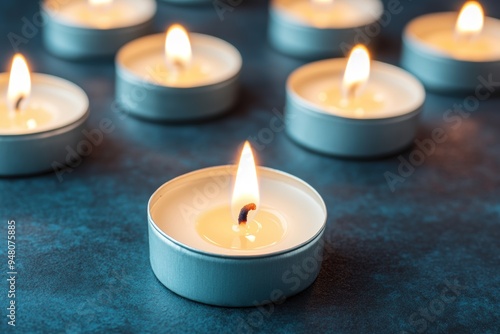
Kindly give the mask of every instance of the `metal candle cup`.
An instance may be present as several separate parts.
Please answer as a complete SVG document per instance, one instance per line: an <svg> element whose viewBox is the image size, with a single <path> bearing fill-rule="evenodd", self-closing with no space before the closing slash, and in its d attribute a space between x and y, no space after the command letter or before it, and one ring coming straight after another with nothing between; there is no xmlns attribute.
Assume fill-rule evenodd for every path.
<svg viewBox="0 0 500 334"><path fill-rule="evenodd" d="M428 89L446 92L473 92L479 84L478 78L482 77L486 80L491 77L496 78L500 77L500 20L488 17L484 17L484 25L476 37L467 37L453 36L458 14L450 12L424 15L413 20L406 26L403 36L402 66L419 78Z"/></svg>
<svg viewBox="0 0 500 334"><path fill-rule="evenodd" d="M418 119L425 96L425 92L421 84L413 76L397 67L372 60L370 78L365 89L382 100L380 110L359 115L349 112L335 109L326 102L322 102L323 91L341 86L341 79L346 67L347 59L339 58L310 63L296 70L289 76L287 84L287 98L285 114L286 132L296 142L309 149L325 154L356 158L377 157L395 153L410 145L414 138L418 124Z"/></svg>
<svg viewBox="0 0 500 334"><path fill-rule="evenodd" d="M212 305L237 307L248 306L270 302L278 295L282 299L295 294L307 288L316 279L321 266L323 246L322 237L326 221L326 208L319 194L305 182L288 174L268 168L258 167L262 208L274 210L281 218L286 231L282 239L269 246L251 250L222 248L205 240L196 232L196 219L203 213L228 202L231 182L236 172L236 166L219 166L200 170L180 176L164 184L151 197L148 206L150 257L152 269L161 283L174 292L189 299ZM298 278L290 270L297 265L307 273L307 278Z"/></svg>
<svg viewBox="0 0 500 334"><path fill-rule="evenodd" d="M91 5L88 0L78 0L72 1L46 0L42 2L41 8L46 24L43 30L43 40L46 48L52 53L60 57L71 59L83 59L110 56L114 55L120 47L131 40L147 34L151 30L153 17L156 12L156 2L152 0L115 0L111 3L100 5Z"/></svg>
<svg viewBox="0 0 500 334"><path fill-rule="evenodd" d="M116 58L116 88L117 100L124 109L132 115L142 118L155 121L188 121L213 117L226 111L235 104L239 91L238 79L242 63L241 56L237 49L230 44L218 38L206 35L191 33L189 37L192 49L193 63L198 62L207 72L204 78L198 79L194 78L192 83L179 83L167 81L169 74L163 69L165 61L165 34L150 35L131 42L124 46L119 52Z"/></svg>
<svg viewBox="0 0 500 334"><path fill-rule="evenodd" d="M383 4L378 0L335 0L330 3L326 1L315 0L272 0L270 6L268 35L270 43L275 49L285 54L302 58L313 59L330 57L343 54L342 44L350 45L357 42L357 35L368 26L375 23L381 16L383 12Z"/></svg>
<svg viewBox="0 0 500 334"><path fill-rule="evenodd" d="M34 73L32 77L32 89L30 102L48 110L52 118L47 124L27 130L11 130L0 126L0 176L15 176L33 174L49 171L55 161L64 162L67 154L66 146L75 147L82 138L82 131L89 114L89 101L83 90L71 82L49 75ZM6 91L9 78L8 73L1 73L0 78L0 91ZM0 100L0 105L5 106L5 100ZM1 108L0 112L5 112L5 108Z"/></svg>

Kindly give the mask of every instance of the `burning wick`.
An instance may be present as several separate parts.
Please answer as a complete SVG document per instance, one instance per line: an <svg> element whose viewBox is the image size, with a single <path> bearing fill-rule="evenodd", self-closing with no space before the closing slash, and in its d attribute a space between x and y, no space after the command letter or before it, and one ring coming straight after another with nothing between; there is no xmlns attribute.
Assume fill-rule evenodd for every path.
<svg viewBox="0 0 500 334"><path fill-rule="evenodd" d="M244 224L247 222L247 218L249 211L254 210L256 210L256 204L252 203L248 203L250 204L245 205L241 210L238 217L238 224Z"/></svg>
<svg viewBox="0 0 500 334"><path fill-rule="evenodd" d="M25 98L25 96L20 96L17 100L15 104L14 103L14 108L16 112L19 112L21 109L21 104Z"/></svg>

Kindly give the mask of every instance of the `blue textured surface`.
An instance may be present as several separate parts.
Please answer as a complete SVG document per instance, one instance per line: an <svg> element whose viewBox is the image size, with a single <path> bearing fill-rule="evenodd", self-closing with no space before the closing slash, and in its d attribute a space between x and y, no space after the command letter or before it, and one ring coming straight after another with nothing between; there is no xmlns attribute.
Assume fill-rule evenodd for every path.
<svg viewBox="0 0 500 334"><path fill-rule="evenodd" d="M464 96L428 95L418 136L422 140L429 137L435 128L444 128L448 137L392 193L383 175L387 171L397 173L399 162L397 157L373 161L340 160L314 154L296 146L281 132L276 133L273 140L258 151L259 160L264 165L283 170L306 180L323 195L329 210L328 226L326 231L328 256L316 282L304 292L272 308L272 313L263 315L255 308L229 309L206 306L183 299L166 289L155 279L148 262L146 204L153 191L167 180L195 169L234 162L238 145L249 136L256 136L270 126L274 109L283 110L285 81L288 74L304 62L282 56L269 48L266 42L267 2L246 0L221 20L212 7L198 8L176 7L161 3L155 24L158 32L174 21L185 23L191 30L215 35L229 41L242 52L244 63L242 75L243 93L240 104L225 117L197 124L165 125L144 122L112 112L114 71L112 61L77 63L57 59L42 49L40 34L20 47L36 71L49 73L74 81L87 91L91 100L90 128L96 128L103 118L110 118L116 127L82 164L60 182L53 174L24 178L0 180L0 254L1 282L0 287L1 333L13 331L6 323L6 253L7 219L16 219L18 240L17 321L16 331L20 333L58 333L101 332L144 333L180 332L195 333L215 332L248 333L270 332L393 333L498 333L500 326L499 258L500 222L500 99L485 100L468 118L442 119L447 110L464 101ZM392 63L398 63L401 30L405 22L422 13L459 8L460 1L402 1L404 8L384 30L377 58ZM13 53L7 34L13 32L20 34L24 16L30 19L37 10L38 0L2 0L0 7L0 68L6 69ZM456 280L465 288L457 290L458 296L446 291L446 303L439 301L445 284ZM500 6L489 1L485 11L500 18ZM412 150L402 154L407 160Z"/></svg>

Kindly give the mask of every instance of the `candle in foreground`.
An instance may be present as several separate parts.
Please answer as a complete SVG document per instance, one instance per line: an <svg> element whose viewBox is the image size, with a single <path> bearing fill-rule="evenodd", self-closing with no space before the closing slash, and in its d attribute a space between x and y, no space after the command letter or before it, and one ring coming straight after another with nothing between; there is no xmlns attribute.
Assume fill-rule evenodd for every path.
<svg viewBox="0 0 500 334"><path fill-rule="evenodd" d="M322 153L350 157L376 157L394 153L410 145L413 141L418 123L418 116L425 98L425 93L421 84L410 74L392 65L371 61L366 47L359 45L352 49L349 59L339 58L310 63L294 71L288 79L287 88L286 129L290 137L303 146Z"/></svg>
<svg viewBox="0 0 500 334"><path fill-rule="evenodd" d="M116 84L117 99L121 106L134 116L157 121L187 121L213 117L226 111L236 102L238 94L238 78L242 64L241 55L232 45L220 39L207 35L188 33L181 25L173 24L166 33L147 36L130 42L119 51L116 60L117 79Z"/></svg>
<svg viewBox="0 0 500 334"><path fill-rule="evenodd" d="M268 168L256 167L250 145L245 143L238 166L221 166L199 170L176 178L164 184L152 196L148 205L150 256L153 271L164 285L181 296L204 303L222 306L250 306L270 301L278 290L282 297L291 296L308 287L315 279L320 269L323 245L321 241L326 221L326 208L319 194L305 182L288 174ZM307 278L301 280L297 287L285 279L293 265L301 267L307 265Z"/></svg>
<svg viewBox="0 0 500 334"><path fill-rule="evenodd" d="M62 2L58 0L43 0L42 5L42 12L46 21L43 32L44 44L51 53L65 58L80 59L114 55L119 48L129 41L144 35L151 30L153 17L156 12L156 4L154 0L75 0Z"/></svg>
<svg viewBox="0 0 500 334"><path fill-rule="evenodd" d="M14 56L10 73L0 73L0 91L4 92L5 99L0 98L0 175L5 176L33 174L51 169L51 164L55 161L65 161L66 152L65 147L69 145L76 148L76 144L82 137L81 131L88 116L88 100L86 94L77 86L65 80L44 74L31 74L26 61L22 55L18 54Z"/></svg>
<svg viewBox="0 0 500 334"><path fill-rule="evenodd" d="M416 75L430 89L445 91L473 91L479 84L478 77L482 76L486 79L490 74L494 77L500 74L500 20L484 16L483 10L479 2L469 1L464 4L460 13L437 13L425 15L417 18L410 22L405 29L403 40L404 44L402 59L403 66Z"/></svg>
<svg viewBox="0 0 500 334"><path fill-rule="evenodd" d="M350 45L356 42L357 36L371 25L376 23L383 13L383 4L378 0L272 0L271 4L268 34L271 45L279 51L289 55L305 58L320 58L343 54L342 44Z"/></svg>
<svg viewBox="0 0 500 334"><path fill-rule="evenodd" d="M284 236L286 229L286 223L280 214L271 208L265 207L261 209L258 183L255 163L250 145L247 141L244 146L238 166L232 199L230 204L220 206L202 213L197 220L197 229L202 238L218 246L233 249L257 249L278 243Z"/></svg>

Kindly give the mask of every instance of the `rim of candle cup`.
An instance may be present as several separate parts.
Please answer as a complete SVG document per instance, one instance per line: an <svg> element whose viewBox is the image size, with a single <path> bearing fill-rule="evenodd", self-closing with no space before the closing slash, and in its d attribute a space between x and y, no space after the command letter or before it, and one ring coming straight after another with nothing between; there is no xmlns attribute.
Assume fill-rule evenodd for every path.
<svg viewBox="0 0 500 334"><path fill-rule="evenodd" d="M223 71L218 71L215 77L196 85L181 86L169 85L161 83L159 84L140 75L129 69L127 64L145 53L152 52L164 54L165 46L165 33L160 33L141 37L130 42L123 46L118 52L116 56L116 65L119 69L121 75L130 80L139 81L151 86L162 89L166 88L183 90L194 89L216 85L233 79L240 74L242 63L242 58L238 49L228 42L220 38L214 36L203 34L190 32L189 35L193 52L195 54L195 50L201 46L212 52L216 52L218 56L224 55L226 61L226 65ZM142 46L147 43L147 47ZM207 45L207 41L211 42Z"/></svg>
<svg viewBox="0 0 500 334"><path fill-rule="evenodd" d="M405 105L397 105L397 109L393 112L391 116L365 117L362 118L350 117L344 114L336 113L332 110L326 110L322 106L310 101L301 95L298 90L299 86L318 77L333 77L337 75L343 76L347 62L347 58L335 58L312 62L301 67L291 73L287 81L286 90L295 103L302 106L307 110L331 117L339 118L339 120L360 121L390 120L404 116L409 116L416 111L418 111L423 104L425 99L425 90L420 81L408 72L396 66L381 62L372 60L370 64L371 68L370 75L370 79L378 75L383 75L383 79L391 79L395 82L394 87L400 90L401 92L406 91L409 97L413 97L413 99L407 99Z"/></svg>
<svg viewBox="0 0 500 334"><path fill-rule="evenodd" d="M288 23L297 26L301 26L305 28L324 29L340 30L347 29L352 29L365 26L373 23L379 20L384 11L384 6L380 0L352 0L347 2L358 7L359 11L364 13L366 20L361 21L354 25L344 26L346 25L336 25L336 21L329 25L323 26L310 24L310 23L294 16L287 10L287 6L292 2L302 1L304 0L271 0L271 12L275 13ZM367 4L374 6L371 8L367 6Z"/></svg>
<svg viewBox="0 0 500 334"><path fill-rule="evenodd" d="M79 29L101 31L105 30L107 31L120 30L124 28L128 28L141 25L151 20L154 16L157 10L157 5L155 0L115 0L114 1L126 2L132 4L137 10L134 18L135 20L129 24L125 24L114 26L110 28L100 28L95 26L77 23L73 21L60 16L58 10L67 5L76 3L73 1L48 0L42 0L41 7L51 20L65 26ZM89 0L76 0L82 2L86 2Z"/></svg>
<svg viewBox="0 0 500 334"><path fill-rule="evenodd" d="M403 38L407 42L416 46L421 52L433 55L440 58L455 60L461 62L476 63L495 62L500 61L500 54L496 57L486 57L482 59L468 59L456 56L433 46L426 42L425 36L431 33L448 30L454 31L458 14L457 12L441 12L437 13L426 14L418 17L409 22L404 29ZM484 22L483 31L498 37L498 41L500 44L500 20L492 17L484 16Z"/></svg>
<svg viewBox="0 0 500 334"><path fill-rule="evenodd" d="M56 122L51 122L47 125L38 127L34 129L27 129L20 132L14 132L0 128L0 136L6 137L9 136L14 137L37 134L42 134L63 128L78 122L88 114L89 106L89 101L88 97L83 89L77 85L65 79L51 75L39 73L31 73L32 87L32 94L36 94L37 89L52 91L54 96L59 96L58 101L63 101L75 107L66 109L55 112L59 115L64 115L63 119ZM3 91L7 91L9 77L9 73L0 73L0 87Z"/></svg>
<svg viewBox="0 0 500 334"><path fill-rule="evenodd" d="M270 257L290 252L300 248L308 244L319 236L326 229L327 213L327 208L320 194L310 185L301 179L285 172L270 168L261 166L257 166L257 171L261 185L263 180L272 176L279 177L288 181L293 181L296 186L301 186L301 190L313 200L318 205L322 212L322 221L319 227L311 236L299 243L287 248L275 251L265 252L269 249L280 244L280 243L254 250L243 250L227 249L210 244L206 241L199 239L210 248L220 250L217 252L207 251L182 242L176 239L160 228L152 216L153 207L157 202L165 188L172 187L171 192L182 187L184 182L188 181L191 185L195 180L211 179L220 171L220 175L229 176L233 178L236 173L237 165L222 165L200 169L184 174L174 178L160 186L152 195L148 202L148 221L157 232L168 240L181 247L200 254L221 258L249 259ZM228 193L228 202L230 197Z"/></svg>

